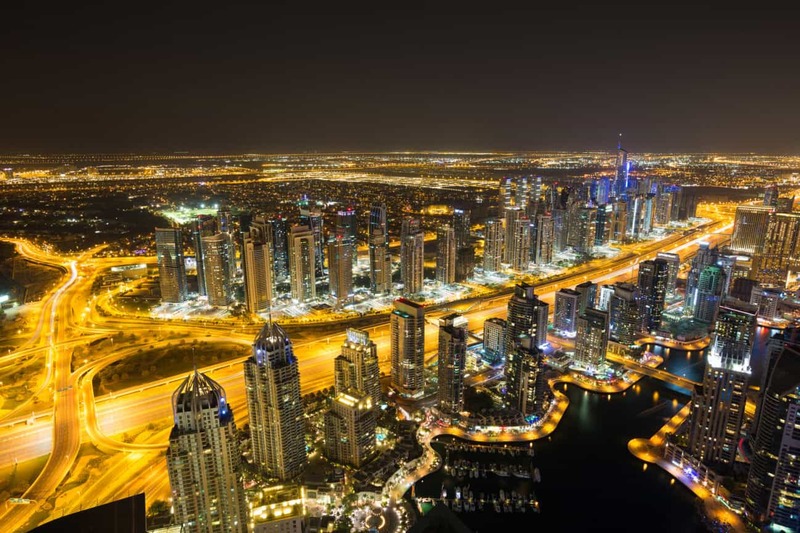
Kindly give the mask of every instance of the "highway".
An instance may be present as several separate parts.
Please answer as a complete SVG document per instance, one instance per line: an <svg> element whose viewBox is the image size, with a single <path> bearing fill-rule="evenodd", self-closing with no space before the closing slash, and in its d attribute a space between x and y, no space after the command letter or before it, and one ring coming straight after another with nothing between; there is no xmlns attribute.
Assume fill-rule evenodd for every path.
<svg viewBox="0 0 800 533"><path fill-rule="evenodd" d="M133 487L144 488L156 494L164 494L163 465L152 459L166 442L127 443L114 439L114 435L136 430L151 422L162 423L171 420L171 395L181 375L95 399L91 388L91 377L106 365L130 354L133 348L122 347L114 353L71 371L72 346L99 338L106 331L136 331L153 336L159 326L148 320L104 318L96 315L94 305L89 306L91 312L77 323L72 320L89 303L91 282L98 271L117 263L117 258L90 259L88 252L66 262L69 274L43 307L34 342L46 342L46 349L26 343L26 354L46 353L47 361L43 390L52 390L52 409L44 408L32 425L0 423L0 466L40 456L52 449L45 468L23 497L42 502L53 495L75 462L81 442L91 442L128 460L113 483L98 481L82 490L88 503L95 497L100 504ZM681 252L706 239L725 239L730 226L713 221L689 236L673 235L661 241L634 246L631 252L620 257L596 261L536 285L537 296L551 303L556 291L589 280L600 283L629 278L636 273L639 262L654 257L659 250ZM340 334L316 338L312 335L294 345L299 364L303 394L332 385L332 362L345 338L343 330ZM472 330L480 330L485 319L505 316L508 296L512 289L492 297L431 307L428 314L433 323L426 323L425 353L434 353L438 346L438 330L435 319L454 310L462 310ZM246 421L241 359L205 369L225 388L239 426ZM162 324L171 332L211 342L231 341L248 344L252 341L253 330L231 334L230 326L212 327L182 322ZM366 328L377 345L381 372L389 372L389 339L388 316L380 323ZM21 528L39 506L35 504L0 508L0 521L12 530ZM65 266L65 259L47 254L22 241L17 248L23 256L45 263ZM14 423L29 416L28 405L5 417ZM151 477L139 478L140 468L149 471ZM7 357L21 357L18 350ZM118 258L120 265L131 258ZM75 506L67 502L69 510Z"/></svg>

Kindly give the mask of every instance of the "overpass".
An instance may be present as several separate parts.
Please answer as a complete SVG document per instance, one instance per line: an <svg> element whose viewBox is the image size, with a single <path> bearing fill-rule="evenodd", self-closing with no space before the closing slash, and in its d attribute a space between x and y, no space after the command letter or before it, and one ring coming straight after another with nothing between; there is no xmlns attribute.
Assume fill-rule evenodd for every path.
<svg viewBox="0 0 800 533"><path fill-rule="evenodd" d="M612 353L607 353L606 356L607 361L619 364L636 372L673 384L690 392L694 392L695 388L701 385L699 383L671 373L661 369L651 367Z"/></svg>

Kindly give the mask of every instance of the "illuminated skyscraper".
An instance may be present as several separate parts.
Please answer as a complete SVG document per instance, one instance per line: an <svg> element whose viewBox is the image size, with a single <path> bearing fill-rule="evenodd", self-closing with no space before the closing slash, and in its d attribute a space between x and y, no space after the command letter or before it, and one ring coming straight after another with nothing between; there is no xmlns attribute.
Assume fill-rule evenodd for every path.
<svg viewBox="0 0 800 533"><path fill-rule="evenodd" d="M612 189L616 197L622 196L626 193L629 186L629 172L628 153L621 145L621 134L620 136L615 165L616 173Z"/></svg>
<svg viewBox="0 0 800 533"><path fill-rule="evenodd" d="M373 204L370 213L368 242L369 248L370 274L370 288L372 293L377 295L388 294L391 290L391 258L389 253L387 217L385 204Z"/></svg>
<svg viewBox="0 0 800 533"><path fill-rule="evenodd" d="M451 284L455 282L456 266L456 243L454 229L448 225L443 225L438 228L437 233L437 250L436 273L436 281L442 284Z"/></svg>
<svg viewBox="0 0 800 533"><path fill-rule="evenodd" d="M556 292L555 297L554 328L557 333L569 337L574 337L576 330L576 321L579 305L580 295L577 291L566 288Z"/></svg>
<svg viewBox="0 0 800 533"><path fill-rule="evenodd" d="M705 268L700 275L697 288L696 302L694 308L694 319L711 324L715 322L719 308L723 293L725 275L722 269L715 265L710 265Z"/></svg>
<svg viewBox="0 0 800 533"><path fill-rule="evenodd" d="M324 273L324 242L323 238L324 234L323 226L324 222L322 211L322 204L319 202L311 202L305 197L299 202L300 218L300 224L309 228L313 236L313 260L314 272L315 278L321 278Z"/></svg>
<svg viewBox="0 0 800 533"><path fill-rule="evenodd" d="M513 349L509 354L507 365L513 365L513 380L507 380L506 387L506 397L507 405L526 417L533 415L541 416L544 411L545 400L547 396L547 385L544 379L544 368L541 351L537 347L533 338L527 335L522 335L515 340Z"/></svg>
<svg viewBox="0 0 800 533"><path fill-rule="evenodd" d="M568 239L569 245L573 247L576 253L581 254L588 255L592 254L595 241L596 222L596 209L591 207L579 207L570 212L572 216L569 226L570 235Z"/></svg>
<svg viewBox="0 0 800 533"><path fill-rule="evenodd" d="M499 318L491 318L484 321L483 336L483 347L486 360L491 364L495 364L504 360L506 353L505 349L506 343L506 334L507 322Z"/></svg>
<svg viewBox="0 0 800 533"><path fill-rule="evenodd" d="M533 261L538 265L543 265L552 263L553 259L554 227L553 220L550 215L542 214L537 217L536 234L536 240L533 255Z"/></svg>
<svg viewBox="0 0 800 533"><path fill-rule="evenodd" d="M325 451L328 458L335 462L349 465L358 468L367 462L374 456L376 449L376 419L374 406L370 396L360 391L352 390L337 393L329 409L324 416L325 434Z"/></svg>
<svg viewBox="0 0 800 533"><path fill-rule="evenodd" d="M578 310L578 314L584 313L587 308L595 308L595 303L597 299L597 285L589 280L576 286L575 289L579 294Z"/></svg>
<svg viewBox="0 0 800 533"><path fill-rule="evenodd" d="M464 398L464 376L468 338L467 319L458 313L454 313L439 319L438 383L438 402L440 410L450 413L457 413L463 410Z"/></svg>
<svg viewBox="0 0 800 533"><path fill-rule="evenodd" d="M401 280L404 285L403 294L410 295L419 293L423 290L424 272L424 234L422 230L418 219L407 217L402 221L401 236Z"/></svg>
<svg viewBox="0 0 800 533"><path fill-rule="evenodd" d="M276 280L282 281L290 278L289 255L288 232L286 219L279 215L270 221L272 228L272 237L270 241L273 248L274 271Z"/></svg>
<svg viewBox="0 0 800 533"><path fill-rule="evenodd" d="M627 228L628 224L628 207L626 201L620 200L613 203L612 210L612 215L610 225L610 240L616 242L624 242L627 238L628 232Z"/></svg>
<svg viewBox="0 0 800 533"><path fill-rule="evenodd" d="M222 307L226 307L232 302L232 284L230 264L231 260L232 242L229 235L221 233L211 236L202 238L202 247L204 251L204 263L205 283L209 305Z"/></svg>
<svg viewBox="0 0 800 533"><path fill-rule="evenodd" d="M348 238L337 235L328 243L328 256L329 288L330 296L334 303L334 308L338 310L348 303L352 299L353 293L353 266L354 242Z"/></svg>
<svg viewBox="0 0 800 533"><path fill-rule="evenodd" d="M634 285L629 283L619 283L614 285L614 293L610 300L609 307L610 338L624 346L633 347L635 343L637 333L641 330L642 320L640 310L640 296L638 288Z"/></svg>
<svg viewBox="0 0 800 533"><path fill-rule="evenodd" d="M611 221L613 216L613 206L610 204L604 204L597 207L596 212L595 219L594 246L602 246L608 243L610 236Z"/></svg>
<svg viewBox="0 0 800 533"><path fill-rule="evenodd" d="M381 390L379 364L376 344L370 339L367 331L351 328L347 328L346 339L342 346L340 355L334 359L334 373L335 389L337 394L345 392L349 389L354 389L366 393L371 399L373 405L378 406L381 401Z"/></svg>
<svg viewBox="0 0 800 533"><path fill-rule="evenodd" d="M776 213L771 215L766 230L765 234L761 235L757 248L758 252L754 256L751 277L757 280L763 285L774 287L784 287L787 281L787 276L790 264L800 259L800 215L788 213Z"/></svg>
<svg viewBox="0 0 800 533"><path fill-rule="evenodd" d="M155 228L157 261L159 270L159 279L162 301L169 303L180 303L186 299L186 277L183 250L182 235L180 228Z"/></svg>
<svg viewBox="0 0 800 533"><path fill-rule="evenodd" d="M763 204L764 206L773 207L777 206L779 195L779 191L777 185L768 185L765 189Z"/></svg>
<svg viewBox="0 0 800 533"><path fill-rule="evenodd" d="M733 299L726 299L720 308L707 360L702 388L693 395L689 440L689 451L697 459L707 464L718 463L730 465L734 462L741 431L746 400L747 381L750 375L750 359L755 338L756 322L756 309L753 305Z"/></svg>
<svg viewBox="0 0 800 533"><path fill-rule="evenodd" d="M243 265L245 284L245 299L248 310L251 314L269 310L273 293L273 283L272 279L273 273L272 248L270 243L256 240L250 237L245 237L243 243Z"/></svg>
<svg viewBox="0 0 800 533"><path fill-rule="evenodd" d="M301 399L298 363L290 340L283 329L277 323L267 322L254 340L252 356L244 362L244 373L254 465L258 471L269 477L287 480L297 478L304 470L306 462L305 426L303 405Z"/></svg>
<svg viewBox="0 0 800 533"><path fill-rule="evenodd" d="M503 263L509 264L513 264L516 254L517 249L519 245L517 239L517 222L523 213L518 207L511 207L504 210L504 240Z"/></svg>
<svg viewBox="0 0 800 533"><path fill-rule="evenodd" d="M491 218L487 220L485 228L485 238L483 262L483 267L485 272L490 273L500 272L502 269L501 263L502 263L503 237L504 236L503 229L502 220Z"/></svg>
<svg viewBox="0 0 800 533"><path fill-rule="evenodd" d="M609 316L607 312L589 308L576 319L575 361L586 368L597 368L605 362L609 335Z"/></svg>
<svg viewBox="0 0 800 533"><path fill-rule="evenodd" d="M694 311L697 301L697 293L700 276L704 269L708 266L712 265L716 262L717 254L715 249L710 248L709 243L701 242L698 246L697 252L691 262L691 267L687 277L685 299L684 303L686 314L690 314Z"/></svg>
<svg viewBox="0 0 800 533"><path fill-rule="evenodd" d="M357 239L357 215L355 210L351 207L346 209L337 211L336 217L335 234L337 236L347 240L355 244Z"/></svg>
<svg viewBox="0 0 800 533"><path fill-rule="evenodd" d="M679 255L674 253L658 252L655 259L660 259L666 262L668 266L668 273L666 287L666 293L667 297L672 296L676 294L677 280L681 262Z"/></svg>
<svg viewBox="0 0 800 533"><path fill-rule="evenodd" d="M508 391L520 391L520 381L522 377L516 373L522 367L514 361L516 354L514 350L515 345L523 335L530 337L534 347L542 346L547 340L547 329L549 310L549 305L538 298L534 293L534 287L524 283L517 285L508 305L506 335L506 355L505 374Z"/></svg>
<svg viewBox="0 0 800 533"><path fill-rule="evenodd" d="M511 259L511 265L512 269L518 272L524 272L528 270L529 263L531 255L530 251L531 241L531 232L532 226L526 215L522 215L514 221L514 230L513 234L514 244Z"/></svg>
<svg viewBox="0 0 800 533"><path fill-rule="evenodd" d="M174 424L169 439L169 446L166 453L167 467L176 522L186 531L199 532L211 532L224 531L244 533L248 531L247 503L244 490L236 429L232 411L227 403L225 392L220 385L205 375L194 370L180 385L172 396Z"/></svg>
<svg viewBox="0 0 800 533"><path fill-rule="evenodd" d="M195 253L196 269L197 274L198 294L201 296L207 296L204 271L203 258L202 238L216 234L216 222L213 217L206 215L199 215L192 223L192 229L193 245Z"/></svg>
<svg viewBox="0 0 800 533"><path fill-rule="evenodd" d="M472 244L471 234L470 211L461 209L455 209L453 217L453 226L455 235L456 247L455 282L462 282L472 277L474 273L475 259L474 248Z"/></svg>
<svg viewBox="0 0 800 533"><path fill-rule="evenodd" d="M780 352L767 377L758 408L759 424L751 442L753 451L746 490L745 511L748 518L759 526L771 524L767 531L800 531L800 495L798 491L797 481L800 476L800 435L797 429L800 425L800 351L797 346L785 346Z"/></svg>
<svg viewBox="0 0 800 533"><path fill-rule="evenodd" d="M658 331L661 326L661 316L663 312L666 297L667 285L669 274L669 264L664 259L658 259L640 262L638 274L638 283L641 299L641 310L643 322L643 329L647 332L654 333Z"/></svg>
<svg viewBox="0 0 800 533"><path fill-rule="evenodd" d="M289 261L291 292L292 298L298 302L307 302L316 298L316 279L314 263L315 246L313 232L306 226L293 226L289 233Z"/></svg>
<svg viewBox="0 0 800 533"><path fill-rule="evenodd" d="M400 394L412 397L421 397L424 392L424 362L425 332L424 309L421 305L407 299L401 298L394 302L394 309L390 315L390 333L391 379L392 387Z"/></svg>
<svg viewBox="0 0 800 533"><path fill-rule="evenodd" d="M741 205L736 208L733 233L731 240L731 249L738 253L753 254L760 249L761 244L767 231L770 215L775 212L775 208L767 206L757 206Z"/></svg>

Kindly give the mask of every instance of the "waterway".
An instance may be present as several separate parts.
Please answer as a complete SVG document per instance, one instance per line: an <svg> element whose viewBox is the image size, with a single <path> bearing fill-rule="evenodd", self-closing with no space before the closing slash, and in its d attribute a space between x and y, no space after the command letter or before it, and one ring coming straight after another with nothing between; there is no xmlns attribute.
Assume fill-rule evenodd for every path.
<svg viewBox="0 0 800 533"><path fill-rule="evenodd" d="M612 395L589 393L574 386L558 385L570 398L570 405L558 428L549 438L534 442L535 455L531 464L541 470L540 484L528 479L490 475L485 478L456 478L439 470L416 483L416 497L440 497L443 485L452 499L455 487L469 485L474 495L516 491L526 494L533 490L540 505L541 513L495 513L491 505L486 505L483 512L462 512L457 515L471 529L478 532L501 528L510 530L573 531L705 531L697 509L695 495L654 464L647 466L628 452L627 443L633 438L651 436L690 399L675 386L645 377L624 394ZM665 356L665 370L702 382L705 351L689 352L652 347L652 351ZM464 459L486 463L513 463L528 464L528 458L470 452L451 452L449 460ZM770 331L760 327L752 362L754 383L758 384ZM444 456L442 445L435 445Z"/></svg>

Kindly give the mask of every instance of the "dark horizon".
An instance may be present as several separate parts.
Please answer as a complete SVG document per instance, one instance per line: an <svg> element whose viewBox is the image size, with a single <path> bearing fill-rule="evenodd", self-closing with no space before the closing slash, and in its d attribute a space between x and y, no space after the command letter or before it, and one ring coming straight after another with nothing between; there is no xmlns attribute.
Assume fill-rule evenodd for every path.
<svg viewBox="0 0 800 533"><path fill-rule="evenodd" d="M635 153L746 153L800 155L796 126L800 121L800 73L794 66L800 54L800 40L796 39L797 11L792 9L722 10L694 5L649 6L606 4L554 9L473 9L435 5L400 11L379 7L338 9L288 6L218 6L213 10L167 6L135 11L119 6L64 6L38 11L20 6L5 8L0 65L7 78L0 86L0 153L296 153L460 151L612 151L620 131L626 148Z"/></svg>

